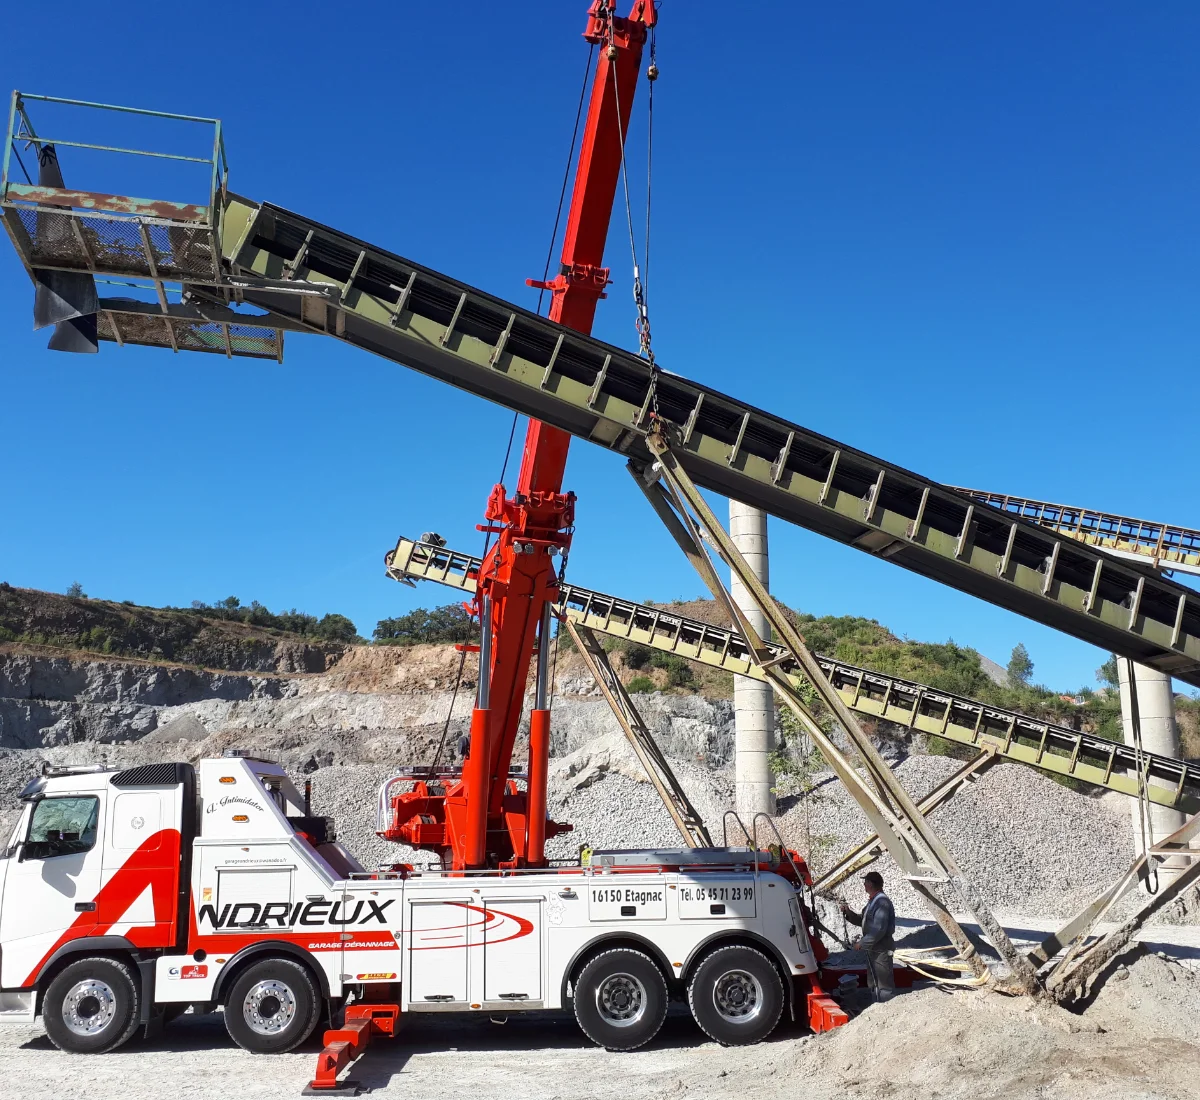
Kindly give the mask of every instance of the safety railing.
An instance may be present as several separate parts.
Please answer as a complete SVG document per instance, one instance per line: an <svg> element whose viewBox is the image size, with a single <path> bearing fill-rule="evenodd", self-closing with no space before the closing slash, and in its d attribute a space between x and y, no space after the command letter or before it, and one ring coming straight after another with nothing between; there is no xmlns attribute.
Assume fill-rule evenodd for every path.
<svg viewBox="0 0 1200 1100"><path fill-rule="evenodd" d="M1034 499L959 487L957 491L997 509L1117 555L1147 562L1158 568L1200 574L1200 530L1146 520L1075 506L1058 504Z"/></svg>

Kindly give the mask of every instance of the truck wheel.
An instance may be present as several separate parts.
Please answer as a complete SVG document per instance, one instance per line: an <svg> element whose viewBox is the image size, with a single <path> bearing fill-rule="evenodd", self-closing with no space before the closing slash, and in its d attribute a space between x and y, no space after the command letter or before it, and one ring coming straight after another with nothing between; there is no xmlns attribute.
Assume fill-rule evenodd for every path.
<svg viewBox="0 0 1200 1100"><path fill-rule="evenodd" d="M320 1011L320 995L309 970L297 961L276 957L252 963L235 981L226 995L223 1013L227 1031L238 1045L253 1053L269 1054L290 1051L307 1039L315 1028Z"/></svg>
<svg viewBox="0 0 1200 1100"><path fill-rule="evenodd" d="M688 1000L695 1021L708 1036L725 1046L753 1044L766 1038L776 1027L783 1009L784 989L777 969L765 954L751 947L732 945L712 951L697 967L688 984Z"/></svg>
<svg viewBox="0 0 1200 1100"><path fill-rule="evenodd" d="M47 1035L57 1048L74 1053L101 1053L114 1050L129 1040L139 1026L139 989L133 970L127 963L106 957L87 957L69 964L49 984L42 1003L42 1014Z"/></svg>
<svg viewBox="0 0 1200 1100"><path fill-rule="evenodd" d="M633 1050L650 1041L660 1029L666 1017L668 998L666 984L659 969L647 955L637 950L620 948L602 952L587 963L575 982L573 1000L576 1019L585 1035L599 1045L611 1050Z"/></svg>

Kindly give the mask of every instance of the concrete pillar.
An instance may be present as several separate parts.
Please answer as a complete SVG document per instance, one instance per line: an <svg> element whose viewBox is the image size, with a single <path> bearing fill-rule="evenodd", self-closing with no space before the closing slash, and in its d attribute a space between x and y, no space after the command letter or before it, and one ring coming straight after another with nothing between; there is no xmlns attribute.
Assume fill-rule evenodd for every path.
<svg viewBox="0 0 1200 1100"><path fill-rule="evenodd" d="M1117 662L1119 676L1122 719L1125 744L1133 745L1130 672L1136 685L1142 747L1148 752L1178 758L1181 750L1179 734L1175 716L1173 693L1169 674L1118 657ZM1147 838L1151 843L1163 839L1184 824L1186 816L1183 812L1151 803L1147 815ZM1135 799L1131 806L1135 851L1139 856L1143 853L1139 803ZM1160 879L1176 877L1183 867L1171 865L1181 861L1170 861L1160 869Z"/></svg>
<svg viewBox="0 0 1200 1100"><path fill-rule="evenodd" d="M734 695L735 717L735 791L736 809L748 826L756 812L774 813L775 801L772 790L774 779L767 756L774 749L774 700L772 688L767 684L747 677L735 676ZM768 546L766 513L736 501L730 500L730 532L732 540L757 578L765 585L769 584ZM735 576L730 587L736 605L745 611L750 622L765 640L771 637L765 614L757 609L744 586Z"/></svg>

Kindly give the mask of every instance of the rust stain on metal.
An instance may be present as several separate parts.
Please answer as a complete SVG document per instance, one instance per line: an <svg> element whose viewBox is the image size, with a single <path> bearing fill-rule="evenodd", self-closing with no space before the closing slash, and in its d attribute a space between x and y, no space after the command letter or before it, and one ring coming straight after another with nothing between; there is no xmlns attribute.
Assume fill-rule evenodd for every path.
<svg viewBox="0 0 1200 1100"><path fill-rule="evenodd" d="M103 211L176 221L208 222L210 207L203 205L179 203L162 200L151 200L86 191L21 184L10 184L6 194L7 199L96 211Z"/></svg>

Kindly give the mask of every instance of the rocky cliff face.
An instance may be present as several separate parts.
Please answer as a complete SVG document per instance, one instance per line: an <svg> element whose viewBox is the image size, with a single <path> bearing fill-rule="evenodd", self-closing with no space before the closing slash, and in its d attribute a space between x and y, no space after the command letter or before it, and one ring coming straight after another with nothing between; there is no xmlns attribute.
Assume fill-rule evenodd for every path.
<svg viewBox="0 0 1200 1100"><path fill-rule="evenodd" d="M260 676L114 660L81 659L27 652L0 651L0 748L35 748L86 741L107 743L134 741L154 732L176 712L197 704L226 710L241 702L281 700L296 691L296 681L281 676Z"/></svg>
<svg viewBox="0 0 1200 1100"><path fill-rule="evenodd" d="M268 675L217 671L144 662L66 656L0 647L0 749L34 750L82 744L122 745L136 742L192 740L211 734L270 740L279 735L385 734L423 739L440 734L450 718L447 740L452 746L468 723L474 695L474 671L468 668L456 696L457 655L450 647L422 646L406 648L349 647L327 672ZM732 751L732 711L729 703L687 695L654 695L644 700L644 716L673 755L724 764ZM618 727L589 676L564 659L558 677L553 740L555 753L565 753Z"/></svg>

